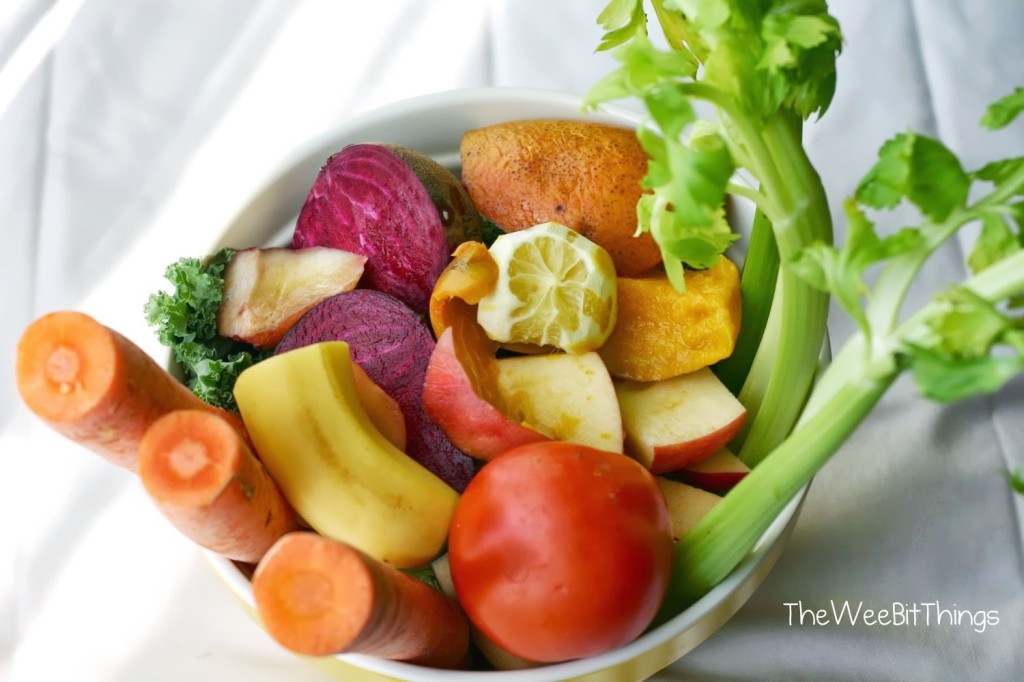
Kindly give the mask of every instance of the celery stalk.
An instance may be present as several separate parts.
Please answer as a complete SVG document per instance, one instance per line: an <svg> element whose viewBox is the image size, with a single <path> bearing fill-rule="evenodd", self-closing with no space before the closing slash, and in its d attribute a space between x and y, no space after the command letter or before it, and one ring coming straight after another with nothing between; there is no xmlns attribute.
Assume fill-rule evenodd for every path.
<svg viewBox="0 0 1024 682"><path fill-rule="evenodd" d="M716 364L713 368L716 375L733 394L739 394L748 375L765 331L774 296L779 267L779 255L771 224L764 212L759 209L755 214L741 277L742 322L734 351L729 357Z"/></svg>

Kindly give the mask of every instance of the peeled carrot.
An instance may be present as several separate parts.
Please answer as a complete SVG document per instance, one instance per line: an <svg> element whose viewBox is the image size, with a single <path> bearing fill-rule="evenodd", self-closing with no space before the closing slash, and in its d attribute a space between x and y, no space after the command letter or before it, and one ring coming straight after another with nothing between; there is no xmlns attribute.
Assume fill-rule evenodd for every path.
<svg viewBox="0 0 1024 682"><path fill-rule="evenodd" d="M135 471L139 444L147 428L160 416L177 409L201 409L222 416L241 433L246 433L239 417L202 401L131 341L85 314L71 311L60 311L41 316L26 329L17 346L16 381L21 397L29 409L56 431L124 468Z"/></svg>
<svg viewBox="0 0 1024 682"><path fill-rule="evenodd" d="M294 532L280 539L258 565L253 577L253 591L260 618L268 632L283 646L300 654L318 656L347 652L360 653L439 668L454 668L463 666L468 653L469 633L468 622L457 604L437 590L345 544L308 532Z"/></svg>
<svg viewBox="0 0 1024 682"><path fill-rule="evenodd" d="M295 514L266 470L245 441L222 416L199 410L177 410L160 417L146 432L139 447L138 472L144 487L157 506L178 530L201 546L234 560L256 563L281 536L298 528Z"/></svg>

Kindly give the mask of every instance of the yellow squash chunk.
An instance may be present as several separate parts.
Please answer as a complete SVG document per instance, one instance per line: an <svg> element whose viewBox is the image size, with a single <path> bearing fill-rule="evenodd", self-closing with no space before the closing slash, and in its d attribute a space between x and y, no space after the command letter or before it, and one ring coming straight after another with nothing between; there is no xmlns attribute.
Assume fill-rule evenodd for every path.
<svg viewBox="0 0 1024 682"><path fill-rule="evenodd" d="M348 543L374 557L400 568L420 566L436 557L445 542L458 494L440 479L398 449L375 428L357 396L348 344L341 342L321 342L272 357L243 371L233 390L244 421L257 452L290 503L311 527L325 536Z"/></svg>
<svg viewBox="0 0 1024 682"><path fill-rule="evenodd" d="M741 306L739 273L732 261L722 258L716 266L707 270L685 272L686 291L680 294L672 286L663 272L658 271L635 277L618 277L618 318L613 332L598 352L613 376L639 381L656 381L692 372L728 357L734 349L741 321Z"/></svg>

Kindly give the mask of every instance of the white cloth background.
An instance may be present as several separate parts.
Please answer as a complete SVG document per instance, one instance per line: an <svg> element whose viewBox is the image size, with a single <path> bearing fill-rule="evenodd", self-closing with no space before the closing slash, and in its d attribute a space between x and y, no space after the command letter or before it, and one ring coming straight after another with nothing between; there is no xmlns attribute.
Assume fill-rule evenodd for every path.
<svg viewBox="0 0 1024 682"><path fill-rule="evenodd" d="M605 0L399 0L387 3L320 0L5 0L0 12L0 227L5 243L0 256L0 526L0 675L21 682L64 680L107 682L322 680L321 674L285 653L245 617L196 551L153 510L134 478L47 432L21 408L12 385L13 350L19 332L34 316L56 308L82 308L159 354L139 312L148 292L160 287L163 265L182 255L201 254L247 194L295 144L359 111L413 95L464 87L515 85L583 92L612 65L607 56L592 54L600 33L594 21ZM1017 381L998 395L949 408L927 404L902 380L815 481L786 552L767 582L726 627L658 678L665 680L1012 680L1024 678L1024 499L1011 493L1003 472L1024 465L1024 383ZM830 113L807 131L808 145L836 208L871 163L882 140L909 127L942 137L971 168L999 155L1024 154L1022 126L995 134L975 126L986 104L1024 82L1024 4L1014 0L836 0L832 5L848 39L839 63L839 88ZM939 601L943 607L999 611L999 623L980 634L965 626L818 627L789 625L785 601L820 607L846 599L874 608ZM925 274L913 297L962 273L961 254L953 244ZM56 31L67 25L55 49L34 68L26 45L40 39L39 20ZM844 339L850 324L834 313L832 337Z"/></svg>

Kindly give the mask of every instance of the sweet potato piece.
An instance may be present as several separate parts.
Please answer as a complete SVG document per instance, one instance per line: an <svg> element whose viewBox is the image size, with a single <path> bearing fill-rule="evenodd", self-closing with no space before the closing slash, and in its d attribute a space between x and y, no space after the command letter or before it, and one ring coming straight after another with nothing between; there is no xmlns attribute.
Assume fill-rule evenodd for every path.
<svg viewBox="0 0 1024 682"><path fill-rule="evenodd" d="M584 235L608 251L620 275L629 276L647 271L660 262L660 252L650 234L633 237L637 225L636 204L642 193L640 182L646 173L647 157L633 130L592 122L560 120L533 120L502 123L465 133L461 144L462 180L479 212L508 232L551 221L560 223Z"/></svg>
<svg viewBox="0 0 1024 682"><path fill-rule="evenodd" d="M381 292L364 289L355 289L326 299L306 313L289 331L275 349L275 354L323 341L343 341L349 344L352 359L374 382L397 402L406 419L407 454L458 491L462 491L475 471L474 461L458 450L425 414L422 393L427 368L435 343L428 327L411 309L393 297Z"/></svg>
<svg viewBox="0 0 1024 682"><path fill-rule="evenodd" d="M618 319L612 334L598 351L612 376L639 381L655 381L695 371L729 356L734 349L741 318L739 274L735 264L723 257L715 267L703 271L687 270L685 276L687 291L681 294L674 289L663 272L658 271L632 278L618 277Z"/></svg>

